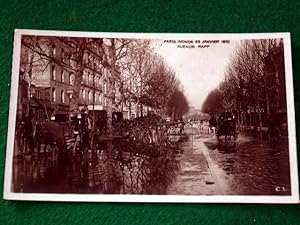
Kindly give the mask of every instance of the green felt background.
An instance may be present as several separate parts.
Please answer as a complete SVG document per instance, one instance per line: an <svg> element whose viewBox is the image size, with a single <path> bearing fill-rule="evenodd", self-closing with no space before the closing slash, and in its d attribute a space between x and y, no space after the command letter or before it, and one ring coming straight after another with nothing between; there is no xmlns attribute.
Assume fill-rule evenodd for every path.
<svg viewBox="0 0 300 225"><path fill-rule="evenodd" d="M300 80L300 1L272 0L265 1L259 0L188 1L180 0L161 1L157 0L147 1L103 1L99 0L89 1L28 1L24 0L14 1L1 1L0 8L0 123L0 176L1 180L0 193L3 189L3 181L10 86L13 34L15 28L74 30L91 31L140 32L264 32L290 31L292 35L293 64L296 107L296 117L300 112L300 94L299 90ZM79 224L83 225L94 224L231 224L300 224L300 205L251 205L229 204L138 204L88 203L56 203L34 202L17 202L0 200L0 224Z"/></svg>

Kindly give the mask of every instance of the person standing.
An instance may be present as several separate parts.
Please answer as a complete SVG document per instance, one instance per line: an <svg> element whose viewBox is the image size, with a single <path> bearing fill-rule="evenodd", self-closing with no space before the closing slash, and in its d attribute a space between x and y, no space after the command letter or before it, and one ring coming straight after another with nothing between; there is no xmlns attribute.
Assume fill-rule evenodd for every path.
<svg viewBox="0 0 300 225"><path fill-rule="evenodd" d="M212 132L210 132L211 130L214 134L215 131L216 125L216 120L214 116L212 116L209 121L209 129L208 133L210 134Z"/></svg>

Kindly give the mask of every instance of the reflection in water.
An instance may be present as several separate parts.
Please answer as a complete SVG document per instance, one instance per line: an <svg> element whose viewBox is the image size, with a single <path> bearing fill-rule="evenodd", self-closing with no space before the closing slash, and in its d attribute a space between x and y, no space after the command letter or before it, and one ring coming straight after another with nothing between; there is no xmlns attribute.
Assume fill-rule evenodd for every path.
<svg viewBox="0 0 300 225"><path fill-rule="evenodd" d="M174 149L168 149L151 145L143 145L139 143L124 141L120 141L112 142L110 141L102 145L104 149L93 152L88 152L78 155L74 159L71 152L59 152L55 158L52 153L43 153L38 156L30 156L22 158L15 158L13 170L13 192L39 193L92 193L115 194L166 194L166 188L173 180L176 172L179 168Z"/></svg>
<svg viewBox="0 0 300 225"><path fill-rule="evenodd" d="M73 193L132 194L191 194L195 195L204 194L265 195L290 195L290 177L288 147L283 144L275 147L266 142L248 138L241 136L237 141L219 142L214 138L199 135L195 138L186 138L180 145L180 149L175 149L149 144L145 144L135 141L120 140L116 141L104 141L99 144L97 151L78 152L74 158L72 151L58 152L45 151L40 153L23 154L22 158L14 157L13 176L13 191L29 193ZM214 178L215 184L206 183Z"/></svg>

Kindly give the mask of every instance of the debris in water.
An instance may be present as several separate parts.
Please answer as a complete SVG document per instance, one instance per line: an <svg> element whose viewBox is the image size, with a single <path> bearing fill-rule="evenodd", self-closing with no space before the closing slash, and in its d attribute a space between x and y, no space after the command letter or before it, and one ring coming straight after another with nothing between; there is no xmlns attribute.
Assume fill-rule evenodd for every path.
<svg viewBox="0 0 300 225"><path fill-rule="evenodd" d="M213 181L206 181L205 183L210 185L216 183Z"/></svg>

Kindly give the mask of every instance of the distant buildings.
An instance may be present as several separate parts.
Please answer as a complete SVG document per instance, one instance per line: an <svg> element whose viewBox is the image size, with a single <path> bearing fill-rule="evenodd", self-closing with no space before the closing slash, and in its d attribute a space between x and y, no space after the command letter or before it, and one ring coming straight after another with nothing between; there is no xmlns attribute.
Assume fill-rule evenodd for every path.
<svg viewBox="0 0 300 225"><path fill-rule="evenodd" d="M192 106L191 106L188 113L183 117L187 120L208 120L210 119L210 115L207 114L202 112L202 111Z"/></svg>

